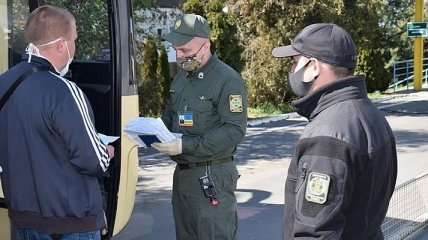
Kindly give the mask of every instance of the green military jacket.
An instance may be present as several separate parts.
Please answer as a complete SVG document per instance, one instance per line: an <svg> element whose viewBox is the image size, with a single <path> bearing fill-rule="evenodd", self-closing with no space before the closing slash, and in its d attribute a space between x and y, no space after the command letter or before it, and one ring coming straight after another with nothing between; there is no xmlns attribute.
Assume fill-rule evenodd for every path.
<svg viewBox="0 0 428 240"><path fill-rule="evenodd" d="M228 157L232 156L236 151L236 147L243 139L246 133L247 117L247 92L242 79L238 73L215 56L211 56L207 63L190 74L181 69L174 78L170 88L170 98L162 117L165 124L171 132L182 133L182 154L171 157L178 163L189 163L200 162Z"/></svg>

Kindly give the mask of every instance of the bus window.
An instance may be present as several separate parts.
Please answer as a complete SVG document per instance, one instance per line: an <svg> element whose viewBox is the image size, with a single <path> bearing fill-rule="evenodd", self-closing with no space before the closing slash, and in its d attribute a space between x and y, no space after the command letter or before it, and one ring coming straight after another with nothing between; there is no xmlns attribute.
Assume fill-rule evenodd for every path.
<svg viewBox="0 0 428 240"><path fill-rule="evenodd" d="M19 62L20 62L22 54L25 52L26 45L23 34L26 19L29 13L29 6L25 2L17 1L8 1L13 3L10 5L7 4L8 0L0 0L0 37L0 54L1 58L0 67L0 73L4 72L12 66Z"/></svg>
<svg viewBox="0 0 428 240"><path fill-rule="evenodd" d="M108 19L107 5L104 0L79 1L59 0L46 0L46 4L52 5L68 9L75 17L78 34L78 38L76 42L76 51L74 59L79 60L110 60L110 41Z"/></svg>

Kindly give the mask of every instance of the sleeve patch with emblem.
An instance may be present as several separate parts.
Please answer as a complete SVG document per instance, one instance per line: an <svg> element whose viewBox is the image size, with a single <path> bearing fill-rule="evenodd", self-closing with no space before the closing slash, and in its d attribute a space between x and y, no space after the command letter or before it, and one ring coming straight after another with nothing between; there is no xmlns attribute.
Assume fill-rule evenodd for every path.
<svg viewBox="0 0 428 240"><path fill-rule="evenodd" d="M324 204L327 200L329 188L330 180L330 176L326 174L315 172L310 172L308 178L305 194L305 199L310 202L321 204Z"/></svg>
<svg viewBox="0 0 428 240"><path fill-rule="evenodd" d="M230 95L229 98L230 112L243 112L243 108L242 97L241 95Z"/></svg>

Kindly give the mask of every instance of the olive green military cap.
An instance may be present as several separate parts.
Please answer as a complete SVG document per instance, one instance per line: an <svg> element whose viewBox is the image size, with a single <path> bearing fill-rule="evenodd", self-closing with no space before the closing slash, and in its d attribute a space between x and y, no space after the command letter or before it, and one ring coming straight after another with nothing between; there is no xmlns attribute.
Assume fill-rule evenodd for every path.
<svg viewBox="0 0 428 240"><path fill-rule="evenodd" d="M166 35L165 39L173 45L176 46L181 46L185 44L195 37L210 38L211 32L209 25L206 19L199 15L191 14L186 14L179 17L175 22L174 26L171 30L171 32Z"/></svg>

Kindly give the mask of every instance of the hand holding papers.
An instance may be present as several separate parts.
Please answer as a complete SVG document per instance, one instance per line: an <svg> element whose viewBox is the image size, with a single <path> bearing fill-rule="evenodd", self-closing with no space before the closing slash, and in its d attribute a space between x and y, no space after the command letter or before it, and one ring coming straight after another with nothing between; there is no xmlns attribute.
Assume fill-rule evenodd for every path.
<svg viewBox="0 0 428 240"><path fill-rule="evenodd" d="M170 132L166 127L163 122L160 118L154 118L138 117L133 119L124 126L124 132L133 140L137 143L139 147L145 147L149 146L150 147L153 142L169 142L177 138L177 136Z"/></svg>
<svg viewBox="0 0 428 240"><path fill-rule="evenodd" d="M164 143L157 142L152 144L152 147L160 152L165 153L169 155L174 156L182 153L182 140L181 138L177 138L172 141Z"/></svg>

